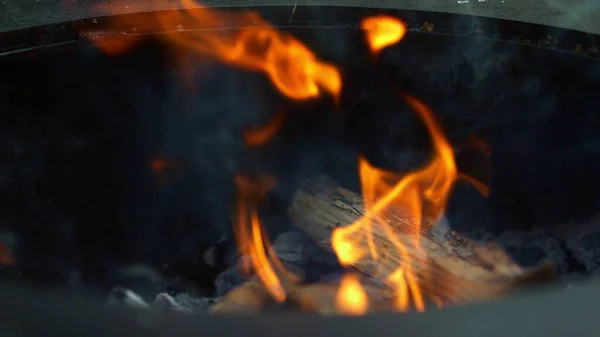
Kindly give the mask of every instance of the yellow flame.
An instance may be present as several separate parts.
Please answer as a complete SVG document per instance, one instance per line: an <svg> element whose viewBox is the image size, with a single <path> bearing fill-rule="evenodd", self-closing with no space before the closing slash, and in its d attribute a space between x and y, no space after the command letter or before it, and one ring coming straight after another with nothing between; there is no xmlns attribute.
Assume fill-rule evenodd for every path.
<svg viewBox="0 0 600 337"><path fill-rule="evenodd" d="M236 176L236 183L239 195L237 214L236 238L240 249L243 255L248 257L251 264L251 266L244 266L249 269L251 267L256 271L257 275L276 301L283 302L286 298L286 293L280 280L269 260L269 255L264 247L270 247L270 242L268 242L266 236L262 231L257 211L257 203L275 183L274 179L268 178L264 179L258 183L247 180L240 176ZM271 254L271 259L277 266L281 266L281 263L274 254Z"/></svg>
<svg viewBox="0 0 600 337"><path fill-rule="evenodd" d="M351 265L363 259L378 260L383 258L375 233L385 236L402 257L402 262L392 272L385 276L385 282L394 289L397 297L395 303L398 310L407 311L412 306L418 311L425 311L425 295L421 288L421 281L412 269L411 259L421 251L420 234L423 226L439 218L444 208L452 185L458 177L452 149L446 140L430 109L417 98L406 95L404 100L421 118L429 131L435 151L430 163L421 169L403 176L373 167L365 158L360 157L359 166L365 215L348 226L335 228L331 239L333 248L342 264ZM291 35L277 31L256 13L233 14L206 8L191 10L198 7L194 0L180 0L185 11L155 11L149 22L138 26L146 28L157 22L165 31L181 30L181 23L191 19L208 24L213 23L235 25L242 28L235 30L202 30L162 35L165 41L214 58L232 66L264 73L281 93L290 99L299 100L314 98L326 93L338 98L342 89L342 78L337 67L322 61L307 47ZM285 271L281 263L271 251L271 245L261 226L257 210L258 202L275 183L273 179L264 179L254 183L236 175L239 198L235 231L240 251L250 259L247 268L254 268L263 283L277 301L285 301L286 293L279 275ZM384 48L398 42L405 36L407 30L404 22L389 16L364 18L361 25L372 53L377 54ZM368 309L369 303L367 295L356 277L348 275L343 278L336 299L336 307L339 312L356 315L364 314ZM259 146L267 142L280 129L283 119L277 118L261 130L245 131L244 138L248 146ZM101 40L92 40L111 55L125 52L140 39L127 37L108 44ZM409 220L409 224L400 230L412 239L408 243L399 239L388 218L391 211L402 212L402 217ZM432 300L442 307L441 299L434 296ZM480 190L487 192L486 185L476 184ZM253 22L253 28L242 27L247 22ZM477 182L467 176L459 176L472 182Z"/></svg>
<svg viewBox="0 0 600 337"><path fill-rule="evenodd" d="M346 274L342 279L336 298L336 309L338 313L350 315L362 315L367 312L369 305L369 299L358 278L351 274Z"/></svg>
<svg viewBox="0 0 600 337"><path fill-rule="evenodd" d="M456 179L457 175L452 148L446 140L430 109L417 98L405 94L404 99L413 110L421 117L431 136L435 151L432 161L424 168L401 177L394 173L372 167L365 158L360 159L359 164L365 215L350 225L336 228L332 236L332 245L341 262L345 264L353 264L368 255L369 259L377 260L380 254L376 252L379 248L374 241L374 230L384 233L387 239L393 244L404 260L402 264L386 278L386 282L395 289L397 296L396 307L401 311L408 310L411 298L416 311L425 310L424 298L417 278L412 269L407 248L397 237L397 233L388 220L388 211L400 210L411 223L402 230L409 232L409 237L413 238L410 247L413 252L420 250L420 238L421 228L424 224L424 218L435 221L439 218L444 208L453 183ZM364 251L357 247L364 247L363 241L366 240L370 251Z"/></svg>
<svg viewBox="0 0 600 337"><path fill-rule="evenodd" d="M137 33L144 33L143 27L151 27L157 23L164 31L183 30L182 22L187 22L191 19L206 24L214 23L214 28L225 24L241 27L235 30L217 29L209 29L161 35L167 43L172 43L204 55L208 55L233 66L266 74L281 93L290 98L298 100L314 98L326 92L337 97L342 89L342 81L340 73L335 66L319 60L313 52L293 36L276 30L256 12L233 13L202 7L194 0L180 0L184 11L155 11L153 15L146 18L151 22L119 22L117 18L113 21L116 26L123 27L129 23L141 26ZM92 37L90 41L94 42L107 53L112 55L127 52L138 39L124 38L115 38L108 43L103 39L96 39ZM252 21L252 28L242 27ZM148 4L148 12L152 12L152 8ZM132 20L131 16L124 19ZM102 9L110 11L107 7Z"/></svg>
<svg viewBox="0 0 600 337"><path fill-rule="evenodd" d="M379 53L382 49L398 42L403 38L406 33L406 27L404 23L398 19L390 16L379 16L377 17L368 17L361 22L361 28L366 31L366 38L372 52L375 54Z"/></svg>

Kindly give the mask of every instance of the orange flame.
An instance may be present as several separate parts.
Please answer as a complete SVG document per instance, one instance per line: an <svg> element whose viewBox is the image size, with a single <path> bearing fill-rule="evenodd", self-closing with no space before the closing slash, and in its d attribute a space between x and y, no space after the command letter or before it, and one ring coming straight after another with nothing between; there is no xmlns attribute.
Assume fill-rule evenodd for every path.
<svg viewBox="0 0 600 337"><path fill-rule="evenodd" d="M489 146L480 139L472 135L467 137L466 143L466 147L474 149L482 153L485 157L489 158L491 155L491 151ZM476 188L483 196L488 197L490 188L484 183L480 181L475 178L470 176L463 173L458 174L458 179L462 179L468 182Z"/></svg>
<svg viewBox="0 0 600 337"><path fill-rule="evenodd" d="M335 305L337 312L349 315L363 315L368 310L369 304L368 296L362 287L358 278L351 274L344 275L337 293Z"/></svg>
<svg viewBox="0 0 600 337"><path fill-rule="evenodd" d="M257 182L247 180L240 176L236 176L236 184L238 189L239 197L237 208L237 218L236 237L238 246L242 254L248 258L251 265L244 266L248 272L251 266L256 272L259 278L276 301L283 302L286 298L286 293L280 280L271 262L282 272L284 271L281 263L277 258L275 254L268 254L267 250L270 250L271 245L267 236L263 233L259 218L257 209L258 203L264 196L275 184L275 179L268 177L264 177Z"/></svg>
<svg viewBox="0 0 600 337"><path fill-rule="evenodd" d="M423 168L402 176L371 166L365 158L359 158L359 168L365 215L352 224L334 229L331 240L332 246L342 264L351 265L368 256L375 261L383 259L376 241L376 232L385 237L403 257L403 261L391 272L383 276L385 282L395 290L397 310L406 311L412 306L418 311L425 311L425 295L421 289L420 280L413 271L409 259L425 256L420 247L420 234L423 227L440 218L453 183L458 177L452 149L429 108L414 96L404 96L405 101L421 118L429 131L435 151L431 162ZM156 12L153 18L163 30L172 32L161 35L166 41L204 55L208 55L232 66L264 73L281 93L287 97L296 100L315 98L326 92L338 99L342 89L342 78L337 67L319 60L312 51L291 35L278 32L256 13L232 14L206 8L191 10L198 7L194 0L180 0L185 11L172 11ZM281 303L287 296L280 274L285 271L281 263L271 251L271 245L261 226L258 214L258 203L275 184L274 178L264 178L253 182L236 175L239 197L235 230L238 247L249 263L246 268L253 268L274 299ZM395 17L381 16L364 19L361 25L372 53L377 54L384 48L400 41L406 34L406 25ZM347 274L342 281L336 299L336 307L339 312L354 315L365 314L369 305L368 296L356 277ZM248 146L259 146L267 142L281 127L284 118L279 114L270 124L258 130L244 132L244 139ZM93 40L109 54L125 52L137 39L121 38L109 47L97 38ZM182 23L191 19L216 27L226 24L243 28L235 29L206 29L185 32ZM388 218L397 216L409 220L401 230L412 239L407 243L396 237L398 228L393 228ZM154 161L150 164L155 172L163 172L168 166L166 162ZM435 297L433 301L441 307L441 298ZM251 21L252 28L242 27Z"/></svg>
<svg viewBox="0 0 600 337"><path fill-rule="evenodd" d="M324 90L337 98L341 90L342 84L341 76L336 66L320 61L312 51L291 35L279 32L257 14L253 12L238 14L227 13L204 7L200 9L195 0L180 0L185 11L166 11L156 12L153 18L162 29L173 33L161 35L166 41L203 54L209 55L225 63L248 70L264 72L283 95L296 100L315 98L321 95ZM201 23L219 27L224 24L241 27L250 23L254 26L234 30L226 29L207 29L184 32L183 22L189 22L190 18ZM115 51L123 51L127 49L122 44ZM92 42L101 43L98 39L91 39ZM104 49L111 52L115 50Z"/></svg>
<svg viewBox="0 0 600 337"><path fill-rule="evenodd" d="M376 54L386 47L398 42L403 38L406 33L406 27L404 23L398 19L390 16L379 16L377 17L369 17L363 20L361 24L361 28L366 31L366 38L373 53Z"/></svg>
<svg viewBox="0 0 600 337"><path fill-rule="evenodd" d="M407 247L401 243L388 220L389 214L398 211L403 213L402 217L408 219L410 223L403 229L413 239L411 243L413 251L419 251L421 227L430 219L437 220L441 216L453 183L457 177L452 147L447 142L430 109L418 99L407 95L403 97L411 108L417 112L429 130L435 149L433 160L424 168L408 174L401 178L394 173L374 168L362 157L359 162L359 167L362 189L365 215L348 226L336 228L332 236L332 245L341 262L345 264L353 264L368 255L375 261L380 258L374 238L374 229L385 234L387 238L401 254L405 261L386 278L386 282L395 289L397 296L396 304L399 311L408 311L411 298L416 311L424 311L425 304L422 292L408 260ZM360 250L362 240L367 240L368 250Z"/></svg>
<svg viewBox="0 0 600 337"><path fill-rule="evenodd" d="M468 182L476 188L479 192L481 194L486 197L490 196L489 195L489 186L473 177L470 176L462 173L459 173L457 179L462 179Z"/></svg>
<svg viewBox="0 0 600 337"><path fill-rule="evenodd" d="M267 143L272 137L276 135L283 125L284 119L284 114L277 114L270 123L260 128L256 129L249 130L245 130L243 136L245 143L248 147L256 147L261 146Z"/></svg>

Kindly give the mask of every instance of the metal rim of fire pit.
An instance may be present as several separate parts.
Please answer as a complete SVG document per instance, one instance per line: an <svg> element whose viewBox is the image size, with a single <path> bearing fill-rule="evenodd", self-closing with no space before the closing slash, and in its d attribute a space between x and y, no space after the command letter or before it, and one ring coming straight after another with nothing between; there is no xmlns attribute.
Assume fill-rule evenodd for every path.
<svg viewBox="0 0 600 337"><path fill-rule="evenodd" d="M409 0L298 0L289 1L275 0L202 0L200 4L211 7L264 7L273 6L286 7L290 10L297 6L301 7L305 6L318 7L323 6L346 7L364 7L414 10L474 15L502 19L514 20L588 32L598 34L597 21L597 8L588 8L588 10L571 6L562 8L550 2L542 1L521 10L513 5L507 4L496 6L481 0L468 5L460 5L461 1L428 1L424 2ZM86 19L100 16L133 13L147 11L149 6L155 10L168 10L181 8L180 1L174 0L101 0L48 0L44 1L34 0L4 1L0 17L0 32L69 21ZM100 8L96 7L97 3L108 4Z"/></svg>
<svg viewBox="0 0 600 337"><path fill-rule="evenodd" d="M372 336L385 337L407 336L466 337L484 336L489 337L562 337L567 336L592 337L597 335L597 305L600 301L600 283L596 282L564 291L553 289L521 294L507 299L438 311L419 313L372 315L354 318L344 317L322 317L314 315L268 315L189 315L170 312L150 312L138 309L119 307L108 309L99 301L80 295L54 293L6 285L0 290L0 334L4 337L55 337L73 336L106 337L168 336L172 337L187 336L306 337L329 337L333 336L356 337Z"/></svg>
<svg viewBox="0 0 600 337"><path fill-rule="evenodd" d="M596 59L600 57L597 45L598 36L584 32L517 21L442 12L394 9L392 4L385 2L374 4L372 8L354 1L349 1L350 7L345 7L339 4L335 6L307 5L278 6L274 3L255 5L245 2L237 6L236 0L222 4L218 3L214 6L227 10L256 10L276 27L345 29L357 29L361 18L370 15L389 14L403 19L413 33L456 35L474 38L491 39L543 48L550 48L560 52L578 54L583 57ZM90 37L105 38L117 35L136 36L136 26L126 26L116 30L114 23L116 15L145 17L157 10L176 10L180 7L179 2L148 1L152 6L143 6L138 2L128 2L130 6L122 5L111 9L112 15L88 2L81 0L74 3L83 6L77 11L68 11L63 15L46 15L24 12L32 17L27 21L8 23L0 26L0 56L29 51L37 51L62 45L71 45L79 43ZM186 22L182 30L188 30L214 28L236 28L223 26L217 27L198 22ZM421 30L425 22L435 23L435 30L431 32ZM319 16L326 18L331 15L335 20L324 21L315 19L314 11L319 10ZM162 32L160 27L143 27L148 31ZM557 36L561 39L554 41L547 38ZM144 24L141 19L134 21ZM248 22L247 26L252 26L253 22ZM65 20L57 23L56 20Z"/></svg>

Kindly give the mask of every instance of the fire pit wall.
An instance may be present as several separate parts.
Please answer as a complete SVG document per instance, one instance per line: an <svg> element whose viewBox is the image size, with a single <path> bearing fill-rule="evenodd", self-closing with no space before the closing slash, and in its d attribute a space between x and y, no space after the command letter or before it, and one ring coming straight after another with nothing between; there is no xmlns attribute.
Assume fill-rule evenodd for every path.
<svg viewBox="0 0 600 337"><path fill-rule="evenodd" d="M412 31L398 44L385 49L377 58L368 53L363 34L356 26L361 17L381 11L356 9L298 8L292 29L287 23L281 29L299 38L322 58L339 65L345 85L338 104L330 97L293 103L278 93L264 75L237 69L191 51L168 46L149 36L123 55L106 55L80 37L80 42L26 53L13 53L0 59L1 153L2 241L12 250L15 264L5 267L2 276L40 283L109 289L116 285L135 288L143 294L194 289L221 295L242 280L231 266L236 260L230 212L235 198L234 174L269 173L279 181L260 212L272 239L291 229L285 210L300 181L315 174L329 174L347 188L359 190L356 160L360 152L376 166L405 172L425 165L432 152L429 137L419 117L398 97L403 91L419 97L433 109L456 152L458 169L488 184L492 193L485 199L469 183L458 181L446 212L452 228L482 241L497 240L523 265L534 265L544 258L552 259L561 274L588 273L598 269L600 245L594 219L600 203L599 99L600 63L572 50L573 45L590 43L583 34L531 25L453 15L398 11L387 12L405 19ZM336 260L296 234L280 236L280 254L304 266L315 279L324 273L336 276ZM278 114L284 114L283 128L264 146L249 148L243 141L244 130L262 125ZM5 34L9 41L30 40L55 26ZM63 32L79 37L91 31L86 21L62 24ZM272 22L287 22L290 9L274 8L260 10ZM550 34L561 39L558 46L518 43ZM112 18L94 19L94 33L101 32ZM434 32L418 31L426 20L437 24ZM297 255L311 256L309 264Z"/></svg>

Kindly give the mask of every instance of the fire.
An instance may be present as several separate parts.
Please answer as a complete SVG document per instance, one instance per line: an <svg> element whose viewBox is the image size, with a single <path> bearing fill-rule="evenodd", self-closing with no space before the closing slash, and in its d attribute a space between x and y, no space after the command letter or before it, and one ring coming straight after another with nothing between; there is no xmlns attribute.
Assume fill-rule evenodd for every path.
<svg viewBox="0 0 600 337"><path fill-rule="evenodd" d="M406 95L404 99L413 110L421 117L431 136L435 151L432 161L424 168L401 177L394 173L374 168L362 157L359 162L359 167L362 189L365 215L348 226L336 228L332 236L332 245L342 263L350 265L369 254L374 261L381 258L374 237L374 227L386 234L388 239L406 259L385 280L396 292L397 297L396 304L398 310L405 311L409 308L411 301L417 311L424 311L425 305L424 298L416 275L412 272L406 251L407 247L396 238L392 226L388 220L390 212L400 211L411 223L403 229L411 239L411 249L419 251L420 247L419 237L423 226L428 226L430 219L434 221L441 217L452 185L457 178L457 172L452 148L445 138L430 109L417 98ZM367 250L361 250L363 240L367 241Z"/></svg>
<svg viewBox="0 0 600 337"><path fill-rule="evenodd" d="M382 234L404 258L392 271L381 275L382 281L393 289L396 296L395 305L398 310L404 312L412 308L424 312L426 295L422 288L424 280L413 272L408 252L411 251L410 258L420 258L420 234L442 216L453 183L459 178L471 179L457 173L453 150L446 139L431 110L417 98L405 95L404 100L420 117L429 131L434 148L434 155L427 166L403 176L373 167L364 157L358 162L364 205L364 216L351 224L336 228L330 241L342 265L351 265L367 257L375 261L384 259L375 231ZM210 9L190 10L198 7L193 0L180 0L185 11L156 12L154 18L163 30L172 32L161 35L166 41L239 68L264 73L282 94L293 100L304 100L318 97L325 93L338 98L342 89L342 78L337 67L322 61L307 47L291 35L277 31L256 13L233 14ZM245 268L254 270L274 299L280 302L285 301L287 295L281 275L287 274L281 263L271 251L269 239L262 229L258 213L258 203L276 183L271 177L252 181L236 175L236 183L239 195L236 212L235 231L238 247L249 263ZM400 41L407 32L405 24L394 17L380 16L363 19L361 25L372 53L377 54L384 48ZM335 297L338 312L354 315L364 314L369 309L369 299L359 280L351 275L345 275ZM265 127L243 133L245 143L250 147L263 145L279 131L285 118L280 114ZM191 19L205 23L242 27L236 30L224 29L208 29L185 31L181 23ZM406 242L396 237L397 230L389 219L396 216L409 220L401 230L410 240ZM108 54L121 53L128 49L122 38L111 49L100 43ZM161 172L169 168L169 162L155 160L150 164L155 172ZM442 299L435 297L430 299L441 307ZM480 189L487 192L486 186L476 184ZM252 29L243 26L252 21ZM428 263L424 257L422 263Z"/></svg>
<svg viewBox="0 0 600 337"><path fill-rule="evenodd" d="M478 150L479 151L483 153L486 157L490 157L491 155L491 151L489 147L489 146L480 139L474 136L470 136L468 137L467 138L467 143L466 145Z"/></svg>
<svg viewBox="0 0 600 337"><path fill-rule="evenodd" d="M270 123L258 129L246 130L243 135L245 143L248 147L258 147L263 145L267 143L272 137L276 135L283 125L284 119L284 115L280 113L275 116L270 122Z"/></svg>
<svg viewBox="0 0 600 337"><path fill-rule="evenodd" d="M350 315L363 315L368 310L369 302L368 297L365 291L362 287L358 278L351 274L349 274L344 276L340 285L336 298L336 302L335 304L337 312Z"/></svg>
<svg viewBox="0 0 600 337"><path fill-rule="evenodd" d="M251 265L244 266L248 273L251 269L255 270L257 275L276 301L283 302L286 298L286 293L282 283L278 276L282 274L292 277L290 273L286 272L275 254L270 254L270 241L262 229L257 211L258 203L275 184L275 180L270 177L263 177L255 182L244 178L238 175L236 178L236 184L239 196L237 205L236 238L240 251L249 261Z"/></svg>
<svg viewBox="0 0 600 337"><path fill-rule="evenodd" d="M376 54L380 52L383 48L398 42L403 38L406 33L406 27L403 22L396 18L388 16L381 16L377 17L369 17L363 20L361 24L361 28L366 31L366 38L373 53Z"/></svg>
<svg viewBox="0 0 600 337"><path fill-rule="evenodd" d="M277 89L288 98L299 100L315 98L326 92L336 97L341 93L342 79L339 71L335 66L319 60L311 50L291 35L277 31L256 13L250 12L235 14L204 7L200 9L195 0L180 0L184 11L156 11L153 19L163 30L171 33L161 35L167 43L171 43L204 55L209 55L227 64L247 70L261 72L268 76ZM118 38L114 48L107 47L108 44L92 35L90 40L100 46L105 51L111 54L128 51L125 43L128 39ZM212 29L203 29L186 32L182 23L192 20L209 25L214 24ZM242 27L236 30L224 29L213 29L224 25ZM142 34L144 31L136 30L136 34ZM249 23L252 23L252 27L243 27Z"/></svg>

